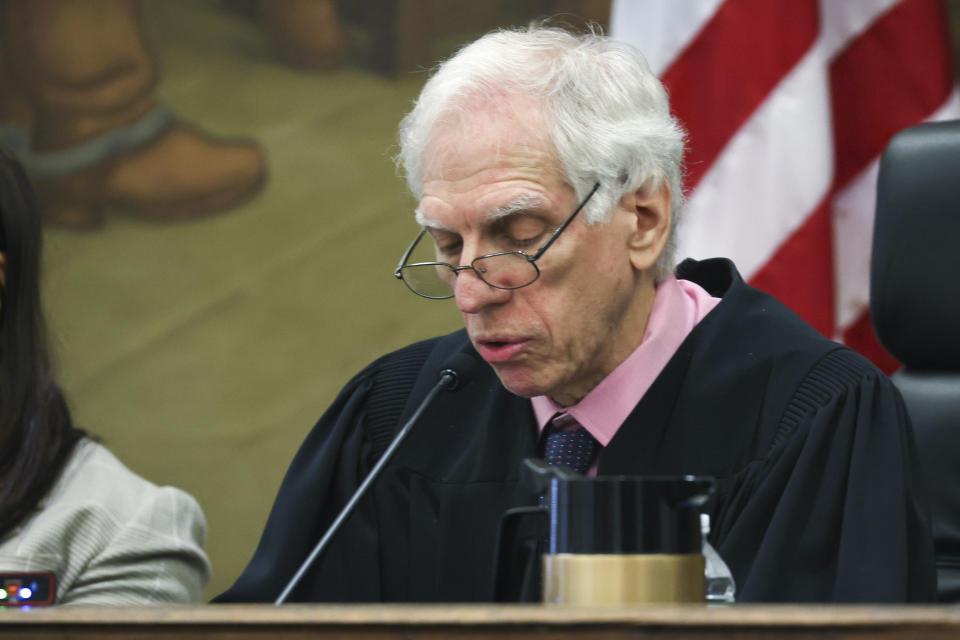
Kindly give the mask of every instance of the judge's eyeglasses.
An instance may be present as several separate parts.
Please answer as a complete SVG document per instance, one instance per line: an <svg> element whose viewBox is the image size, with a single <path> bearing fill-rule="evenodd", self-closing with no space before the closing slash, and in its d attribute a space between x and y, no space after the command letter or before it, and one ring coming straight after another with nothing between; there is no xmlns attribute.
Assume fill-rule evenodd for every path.
<svg viewBox="0 0 960 640"><path fill-rule="evenodd" d="M495 288L512 290L530 285L540 277L540 271L536 262L557 239L589 201L601 184L596 183L584 199L561 225L557 227L548 240L532 255L522 250L496 252L477 257L469 265L455 266L445 262L431 261L407 263L416 248L428 231L423 228L402 256L394 273L395 277L402 280L411 291L420 296L431 299L448 299L454 297L454 286L456 278L461 271L472 270L482 281Z"/></svg>

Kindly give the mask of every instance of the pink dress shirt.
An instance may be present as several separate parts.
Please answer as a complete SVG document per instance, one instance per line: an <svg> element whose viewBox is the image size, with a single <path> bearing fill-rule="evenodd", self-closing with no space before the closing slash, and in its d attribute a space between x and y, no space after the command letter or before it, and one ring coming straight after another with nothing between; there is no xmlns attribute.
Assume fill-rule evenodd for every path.
<svg viewBox="0 0 960 640"><path fill-rule="evenodd" d="M612 372L577 404L569 407L561 407L545 396L532 397L531 401L540 432L557 413L569 413L603 446L607 445L695 326L720 302L720 298L710 296L702 287L692 282L671 276L658 285L651 312L641 344ZM596 475L596 462L591 469L589 475Z"/></svg>

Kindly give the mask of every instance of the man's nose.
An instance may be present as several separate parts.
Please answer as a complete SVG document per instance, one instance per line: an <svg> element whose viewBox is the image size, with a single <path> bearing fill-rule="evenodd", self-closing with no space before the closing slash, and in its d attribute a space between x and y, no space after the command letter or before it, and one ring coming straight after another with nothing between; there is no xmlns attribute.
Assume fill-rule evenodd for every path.
<svg viewBox="0 0 960 640"><path fill-rule="evenodd" d="M491 305L500 304L508 300L512 292L508 290L500 289L491 286L481 279L473 269L463 269L457 276L454 288L454 296L458 309L463 313L478 313L486 307Z"/></svg>

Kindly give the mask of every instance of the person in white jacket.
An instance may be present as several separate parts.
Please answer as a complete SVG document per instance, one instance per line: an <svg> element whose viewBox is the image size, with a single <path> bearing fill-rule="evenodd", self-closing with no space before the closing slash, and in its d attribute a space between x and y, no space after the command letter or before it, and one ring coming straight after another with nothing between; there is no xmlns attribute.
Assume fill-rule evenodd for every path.
<svg viewBox="0 0 960 640"><path fill-rule="evenodd" d="M56 604L101 604L108 605L200 602L210 574L210 566L203 549L207 527L200 507L191 496L173 487L159 487L131 472L105 448L73 425L65 399L54 377L40 300L39 273L41 239L41 222L29 184L20 165L0 149L0 576L26 572L48 572L54 575Z"/></svg>

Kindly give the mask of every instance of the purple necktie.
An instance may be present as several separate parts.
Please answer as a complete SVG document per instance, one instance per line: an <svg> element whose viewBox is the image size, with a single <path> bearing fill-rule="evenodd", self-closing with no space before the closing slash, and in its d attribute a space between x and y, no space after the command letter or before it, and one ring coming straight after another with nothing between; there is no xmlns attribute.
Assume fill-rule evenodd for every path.
<svg viewBox="0 0 960 640"><path fill-rule="evenodd" d="M545 430L544 451L543 460L549 464L566 466L582 474L586 473L592 464L594 456L598 448L598 443L589 433L586 429L579 425L573 417L568 414L561 414L550 421Z"/></svg>

